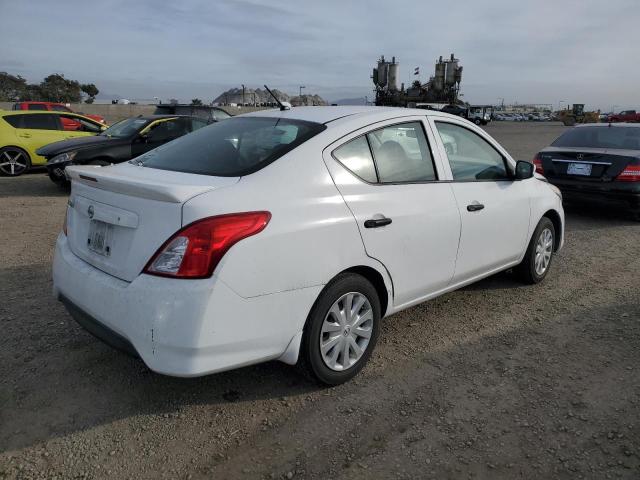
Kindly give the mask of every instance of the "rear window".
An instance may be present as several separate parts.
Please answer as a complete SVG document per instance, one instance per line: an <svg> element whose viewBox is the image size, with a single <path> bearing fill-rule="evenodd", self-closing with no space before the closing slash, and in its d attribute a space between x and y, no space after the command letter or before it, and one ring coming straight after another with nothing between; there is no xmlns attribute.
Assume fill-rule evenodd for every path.
<svg viewBox="0 0 640 480"><path fill-rule="evenodd" d="M298 146L325 129L324 125L312 122L296 120L262 117L238 117L210 125L153 150L135 159L132 163L158 169L215 176L243 176L259 170Z"/></svg>
<svg viewBox="0 0 640 480"><path fill-rule="evenodd" d="M579 148L594 148L625 149L640 150L640 128L636 127L630 127L601 126L597 127L586 127L574 128L566 132L553 142L552 146L556 147Z"/></svg>

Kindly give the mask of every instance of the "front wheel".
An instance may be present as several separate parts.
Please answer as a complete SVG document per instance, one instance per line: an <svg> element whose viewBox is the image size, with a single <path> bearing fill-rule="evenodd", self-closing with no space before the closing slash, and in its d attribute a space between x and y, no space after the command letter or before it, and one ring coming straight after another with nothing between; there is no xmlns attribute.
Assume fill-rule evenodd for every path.
<svg viewBox="0 0 640 480"><path fill-rule="evenodd" d="M381 316L380 302L376 291L372 284L362 276L355 274L340 274L323 291L312 309L305 327L300 365L310 376L327 385L336 385L346 382L359 373L368 361L377 341Z"/></svg>
<svg viewBox="0 0 640 480"><path fill-rule="evenodd" d="M31 167L31 161L27 152L17 147L5 147L0 150L0 174L7 176L18 176L26 172Z"/></svg>
<svg viewBox="0 0 640 480"><path fill-rule="evenodd" d="M521 263L515 268L523 282L530 284L535 284L541 282L546 276L550 268L552 262L554 250L556 232L553 224L549 218L543 217L538 224L530 241L525 255Z"/></svg>

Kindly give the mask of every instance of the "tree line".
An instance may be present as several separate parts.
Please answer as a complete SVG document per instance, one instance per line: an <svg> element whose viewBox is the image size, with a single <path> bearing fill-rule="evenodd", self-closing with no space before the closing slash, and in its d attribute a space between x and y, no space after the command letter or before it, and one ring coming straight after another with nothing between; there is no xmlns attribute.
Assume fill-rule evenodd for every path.
<svg viewBox="0 0 640 480"><path fill-rule="evenodd" d="M19 75L13 75L6 72L0 72L0 101L45 101L65 103L81 103L84 94L86 96L85 103L93 103L99 91L95 84L91 83L86 84L82 84L78 81L65 78L63 74L52 74L46 77L40 83L29 84L24 78Z"/></svg>

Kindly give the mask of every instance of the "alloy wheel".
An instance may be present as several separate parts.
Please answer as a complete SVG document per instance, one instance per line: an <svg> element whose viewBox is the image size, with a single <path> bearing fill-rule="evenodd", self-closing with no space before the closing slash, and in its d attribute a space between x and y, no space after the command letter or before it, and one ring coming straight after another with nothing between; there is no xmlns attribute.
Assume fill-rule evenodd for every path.
<svg viewBox="0 0 640 480"><path fill-rule="evenodd" d="M4 175L15 176L19 175L26 171L28 164L28 160L23 152L19 150L9 149L4 149L0 155L0 170Z"/></svg>
<svg viewBox="0 0 640 480"><path fill-rule="evenodd" d="M331 307L325 317L322 325L320 337L320 351L323 361L328 368L335 371L343 371L349 369L357 363L366 351L373 331L373 324L374 320L372 307L366 296L357 292L350 292L341 296Z"/></svg>
<svg viewBox="0 0 640 480"><path fill-rule="evenodd" d="M540 276L544 275L550 263L553 249L553 234L549 228L544 228L540 234L537 241L535 251L535 258L534 262L536 274Z"/></svg>

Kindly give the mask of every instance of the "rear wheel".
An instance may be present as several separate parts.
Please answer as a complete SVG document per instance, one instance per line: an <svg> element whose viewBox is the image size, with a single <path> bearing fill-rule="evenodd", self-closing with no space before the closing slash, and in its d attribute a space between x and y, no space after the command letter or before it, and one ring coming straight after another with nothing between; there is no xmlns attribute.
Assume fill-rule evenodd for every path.
<svg viewBox="0 0 640 480"><path fill-rule="evenodd" d="M31 161L27 152L17 147L5 147L0 150L0 173L5 176L18 176L26 172L31 166Z"/></svg>
<svg viewBox="0 0 640 480"><path fill-rule="evenodd" d="M535 284L541 282L546 276L552 263L556 232L553 224L549 218L543 217L538 224L528 246L527 251L521 263L516 267L516 271L523 282L530 284Z"/></svg>
<svg viewBox="0 0 640 480"><path fill-rule="evenodd" d="M310 314L304 332L300 366L313 378L327 385L336 385L348 381L360 372L367 362L377 342L381 315L379 298L373 285L362 276L355 274L341 274L330 283L321 294Z"/></svg>

